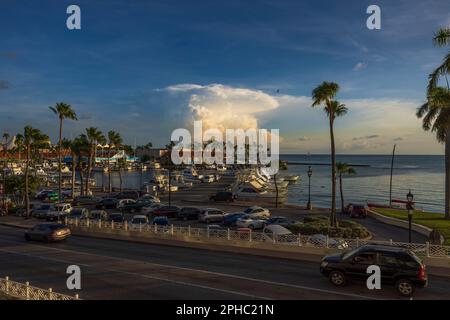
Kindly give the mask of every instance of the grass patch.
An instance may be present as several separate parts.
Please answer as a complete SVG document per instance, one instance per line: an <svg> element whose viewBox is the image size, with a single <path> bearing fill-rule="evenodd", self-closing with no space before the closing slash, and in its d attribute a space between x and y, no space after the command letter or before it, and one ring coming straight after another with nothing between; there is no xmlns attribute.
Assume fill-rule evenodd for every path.
<svg viewBox="0 0 450 320"><path fill-rule="evenodd" d="M450 220L444 219L444 214L415 211L413 215L413 223L420 224L427 227L438 230L445 238L445 244L450 246ZM376 212L389 217L396 218L402 220L408 221L408 216L406 210L393 209L383 208L372 208L372 210Z"/></svg>

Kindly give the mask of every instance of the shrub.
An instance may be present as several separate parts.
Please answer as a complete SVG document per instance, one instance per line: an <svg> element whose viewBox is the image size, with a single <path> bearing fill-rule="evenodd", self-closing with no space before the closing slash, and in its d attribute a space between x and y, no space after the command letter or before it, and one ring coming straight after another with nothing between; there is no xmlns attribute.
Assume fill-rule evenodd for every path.
<svg viewBox="0 0 450 320"><path fill-rule="evenodd" d="M340 221L337 227L331 227L329 224L329 219L326 217L317 216L315 217L305 217L304 221L303 223L299 223L289 226L290 231L295 234L299 233L303 235L324 234L336 238L367 238L370 234L368 230L360 224L353 221Z"/></svg>
<svg viewBox="0 0 450 320"><path fill-rule="evenodd" d="M304 223L316 222L320 222L329 224L330 220L329 217L325 216L318 215L316 216L305 216L303 220Z"/></svg>

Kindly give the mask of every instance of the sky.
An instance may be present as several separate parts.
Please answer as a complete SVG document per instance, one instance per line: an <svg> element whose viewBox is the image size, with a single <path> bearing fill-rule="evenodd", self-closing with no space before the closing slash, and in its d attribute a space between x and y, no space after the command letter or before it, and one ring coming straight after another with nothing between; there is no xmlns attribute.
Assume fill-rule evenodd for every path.
<svg viewBox="0 0 450 320"><path fill-rule="evenodd" d="M0 8L0 130L15 134L28 124L41 129L55 142L58 134L57 120L47 107L61 101L71 104L77 113L79 121L65 121L64 136L71 139L93 125L104 131L115 130L120 132L128 144L152 142L155 147L169 143L171 132L177 128L191 128L193 120L203 120L205 127L279 129L281 153L330 153L328 121L321 107L311 108L311 91L323 81L335 81L341 86L337 99L348 107L348 114L335 122L337 152L343 154L389 154L396 143L398 154L443 154L443 146L437 143L433 134L422 130L420 120L415 117L415 109L424 102L428 75L441 61L450 48L435 48L432 43L432 35L439 27L450 26L450 9L448 1L389 0L385 1L345 0L286 1L282 0L172 1L114 0L76 1L54 0L1 0ZM81 8L81 30L69 30L66 26L66 8L73 3ZM381 30L370 30L366 27L367 7L376 3L381 9Z"/></svg>

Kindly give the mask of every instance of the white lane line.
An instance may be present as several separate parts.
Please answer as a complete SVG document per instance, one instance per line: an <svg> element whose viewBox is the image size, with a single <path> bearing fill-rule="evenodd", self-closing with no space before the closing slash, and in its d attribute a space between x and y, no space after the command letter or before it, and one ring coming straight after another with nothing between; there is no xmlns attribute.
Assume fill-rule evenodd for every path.
<svg viewBox="0 0 450 320"><path fill-rule="evenodd" d="M91 256L112 259L122 261L126 261L136 263L136 262L160 267L177 269L182 270L195 272L237 279L258 282L271 285L282 286L298 289L312 291L322 293L355 298L359 299L380 300L379 298L372 297L364 295L342 292L299 285L290 284L286 283L241 276L211 271L204 270L185 267L181 267L138 260L134 260L126 258L120 258L108 256L86 252L82 252L71 250L58 248L48 247L36 244L33 245L51 250L75 254L89 255Z"/></svg>

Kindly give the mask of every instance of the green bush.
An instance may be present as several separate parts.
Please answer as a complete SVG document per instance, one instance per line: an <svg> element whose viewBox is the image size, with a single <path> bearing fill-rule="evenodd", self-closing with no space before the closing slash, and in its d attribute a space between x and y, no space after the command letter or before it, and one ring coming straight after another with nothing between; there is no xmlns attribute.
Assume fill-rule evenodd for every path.
<svg viewBox="0 0 450 320"><path fill-rule="evenodd" d="M305 218L303 223L298 223L290 226L289 228L292 233L305 235L322 234L329 235L330 237L341 238L367 238L370 234L368 230L360 224L353 221L339 221L338 227L332 227L330 226L328 217L321 216L309 217L305 217Z"/></svg>

